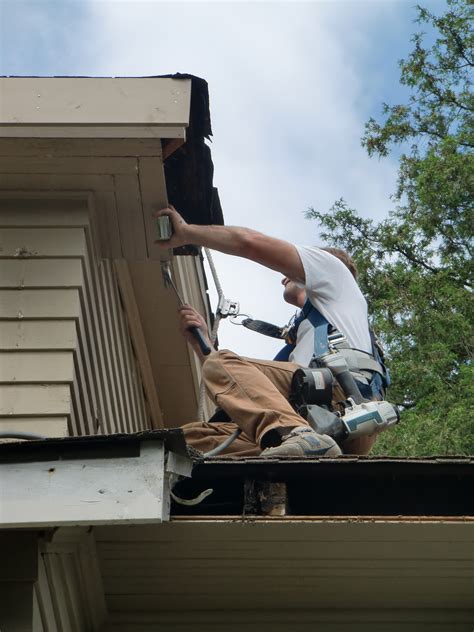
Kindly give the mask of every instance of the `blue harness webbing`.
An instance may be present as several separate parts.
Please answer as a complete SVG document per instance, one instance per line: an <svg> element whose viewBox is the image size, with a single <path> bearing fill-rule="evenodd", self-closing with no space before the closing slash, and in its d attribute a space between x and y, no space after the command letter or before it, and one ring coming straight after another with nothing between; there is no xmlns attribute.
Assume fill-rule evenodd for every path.
<svg viewBox="0 0 474 632"><path fill-rule="evenodd" d="M296 345L297 335L297 329L303 320L308 319L314 328L314 357L318 358L329 351L329 345L328 341L329 331L333 326L328 321L311 302L307 299L300 313L297 317L287 337L287 343L278 353L274 358L275 361L289 361L289 357ZM372 346L372 355L382 368L384 373L384 378L378 372L373 372L372 378L370 384L364 384L356 380L363 397L368 398L381 396L383 389L390 384L388 372L378 351L375 341L375 336L369 327Z"/></svg>
<svg viewBox="0 0 474 632"><path fill-rule="evenodd" d="M325 317L313 306L311 302L307 299L300 313L297 317L287 336L287 343L274 358L275 361L289 361L289 357L296 345L298 326L307 318L314 327L314 346L315 356L318 357L329 351L328 342L328 333L331 326Z"/></svg>

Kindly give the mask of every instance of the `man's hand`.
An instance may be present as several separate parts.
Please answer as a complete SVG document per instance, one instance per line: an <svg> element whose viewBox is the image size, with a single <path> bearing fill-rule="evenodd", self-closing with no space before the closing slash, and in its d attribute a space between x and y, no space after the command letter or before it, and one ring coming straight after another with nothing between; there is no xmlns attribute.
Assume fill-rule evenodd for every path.
<svg viewBox="0 0 474 632"><path fill-rule="evenodd" d="M172 235L170 239L166 240L156 240L155 243L166 248L177 247L191 243L187 233L189 226L172 205L168 205L168 207L155 212L152 215L155 219L164 216L168 216L172 225Z"/></svg>
<svg viewBox="0 0 474 632"><path fill-rule="evenodd" d="M205 340L211 349L211 353L214 348L210 339L207 325L204 319L192 306L185 304L178 309L180 320L180 329L182 334L187 341L193 348L202 361L204 358L198 343L196 339L189 330L192 327L196 327L200 329Z"/></svg>
<svg viewBox="0 0 474 632"><path fill-rule="evenodd" d="M296 247L288 242L268 236L248 228L217 225L205 225L187 224L173 206L169 205L166 209L162 209L152 214L155 218L167 215L172 223L173 234L170 240L156 241L163 248L177 247L188 244L214 249L227 254L246 258L278 272L295 281L305 283L305 272Z"/></svg>

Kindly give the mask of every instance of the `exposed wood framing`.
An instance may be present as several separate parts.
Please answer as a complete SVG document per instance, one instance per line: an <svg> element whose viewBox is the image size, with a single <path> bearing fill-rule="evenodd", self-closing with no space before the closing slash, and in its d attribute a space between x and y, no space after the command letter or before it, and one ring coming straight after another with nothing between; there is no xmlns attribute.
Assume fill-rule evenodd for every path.
<svg viewBox="0 0 474 632"><path fill-rule="evenodd" d="M244 490L244 502L243 513L245 516L262 514L266 516L278 517L285 516L288 508L287 506L288 500L286 483L282 483L269 481L259 481L251 479L245 481Z"/></svg>
<svg viewBox="0 0 474 632"><path fill-rule="evenodd" d="M165 160L184 144L185 140L184 138L176 138L174 139L167 139L162 141L163 153L163 160Z"/></svg>

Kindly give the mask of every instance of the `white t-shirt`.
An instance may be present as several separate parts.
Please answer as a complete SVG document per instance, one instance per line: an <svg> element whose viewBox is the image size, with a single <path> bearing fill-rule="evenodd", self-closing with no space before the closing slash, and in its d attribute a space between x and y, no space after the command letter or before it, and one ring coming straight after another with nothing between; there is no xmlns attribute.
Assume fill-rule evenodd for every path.
<svg viewBox="0 0 474 632"><path fill-rule="evenodd" d="M310 301L330 323L346 336L349 347L370 353L372 349L368 325L367 303L357 283L349 270L342 261L333 255L316 247L296 246L299 255L305 272L305 288L307 297ZM314 329L309 320L305 319L298 328L296 346L288 359L302 366L308 366L314 353Z"/></svg>

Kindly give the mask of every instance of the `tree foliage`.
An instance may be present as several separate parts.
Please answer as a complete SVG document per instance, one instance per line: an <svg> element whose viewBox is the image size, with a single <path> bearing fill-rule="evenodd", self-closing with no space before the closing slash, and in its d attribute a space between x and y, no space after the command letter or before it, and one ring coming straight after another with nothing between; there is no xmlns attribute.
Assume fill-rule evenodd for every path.
<svg viewBox="0 0 474 632"><path fill-rule="evenodd" d="M378 223L362 217L340 199L327 213L309 209L307 216L320 222L324 241L350 251L359 267L362 288L368 298L373 324L388 352L393 380L389 399L402 407L402 421L396 430L382 434L376 445L376 452L395 455L466 454L474 452L472 349L473 343L472 244L474 171L473 147L474 143L473 111L474 103L470 80L474 61L473 36L470 21L470 4L465 0L448 0L445 13L438 17L423 7L417 7L417 23L431 26L436 38L430 47L425 47L426 34L418 33L413 37L413 50L406 60L400 62L401 82L410 92L408 103L400 105L383 104L383 121L368 120L362 142L370 156L386 157L395 146L401 147L397 190L393 196L394 208L385 220Z"/></svg>

